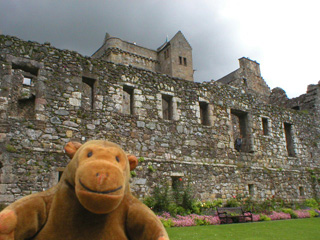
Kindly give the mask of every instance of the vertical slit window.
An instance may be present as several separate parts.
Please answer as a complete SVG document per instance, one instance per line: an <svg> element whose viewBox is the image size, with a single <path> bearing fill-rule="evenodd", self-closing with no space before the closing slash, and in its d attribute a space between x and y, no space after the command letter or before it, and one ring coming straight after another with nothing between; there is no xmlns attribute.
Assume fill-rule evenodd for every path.
<svg viewBox="0 0 320 240"><path fill-rule="evenodd" d="M18 113L19 117L21 117L25 119L35 119L35 99L36 99L34 95L33 95L28 98L20 99L18 101Z"/></svg>
<svg viewBox="0 0 320 240"><path fill-rule="evenodd" d="M187 58L184 57L183 59L184 65L185 66L187 66Z"/></svg>
<svg viewBox="0 0 320 240"><path fill-rule="evenodd" d="M200 108L200 114L201 124L206 125L208 126L209 124L209 120L208 107L208 103L204 102L199 102Z"/></svg>
<svg viewBox="0 0 320 240"><path fill-rule="evenodd" d="M134 89L130 87L126 86L124 86L123 89L123 113L126 114L130 115L134 114Z"/></svg>
<svg viewBox="0 0 320 240"><path fill-rule="evenodd" d="M162 95L162 105L163 119L168 120L172 120L173 116L173 111L172 96L164 95Z"/></svg>
<svg viewBox="0 0 320 240"><path fill-rule="evenodd" d="M95 92L95 88L94 88L96 80L91 78L83 77L82 76L83 90L82 105L85 110L93 110L94 108L94 104L95 98L94 100Z"/></svg>
<svg viewBox="0 0 320 240"><path fill-rule="evenodd" d="M240 110L233 110L232 108L231 113L232 123L234 142L234 146L237 151L242 152L252 152L251 148L250 147L250 136L248 126L248 115L247 113Z"/></svg>
<svg viewBox="0 0 320 240"><path fill-rule="evenodd" d="M182 58L183 57L179 56L179 64L182 65Z"/></svg>
<svg viewBox="0 0 320 240"><path fill-rule="evenodd" d="M268 118L262 118L262 125L263 131L263 135L269 135L269 123Z"/></svg>
<svg viewBox="0 0 320 240"><path fill-rule="evenodd" d="M292 129L292 124L288 123L284 123L284 129L286 141L286 146L288 154L288 156L293 157L295 157L294 144L293 134Z"/></svg>
<svg viewBox="0 0 320 240"><path fill-rule="evenodd" d="M171 177L172 181L172 189L177 190L181 189L182 185L182 177L180 176L173 176Z"/></svg>
<svg viewBox="0 0 320 240"><path fill-rule="evenodd" d="M248 184L249 195L252 197L254 196L254 184Z"/></svg>
<svg viewBox="0 0 320 240"><path fill-rule="evenodd" d="M299 189L299 196L305 196L304 188L300 186Z"/></svg>

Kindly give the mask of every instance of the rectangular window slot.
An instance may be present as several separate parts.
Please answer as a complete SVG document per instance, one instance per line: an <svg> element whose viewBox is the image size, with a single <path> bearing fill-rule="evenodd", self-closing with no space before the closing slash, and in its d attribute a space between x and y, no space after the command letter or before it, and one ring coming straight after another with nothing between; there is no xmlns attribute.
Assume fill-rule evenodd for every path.
<svg viewBox="0 0 320 240"><path fill-rule="evenodd" d="M268 118L262 118L262 125L263 131L263 135L269 135L269 123Z"/></svg>
<svg viewBox="0 0 320 240"><path fill-rule="evenodd" d="M299 196L302 197L305 195L304 190L304 188L303 187L299 187Z"/></svg>
<svg viewBox="0 0 320 240"><path fill-rule="evenodd" d="M134 114L134 89L130 87L126 86L124 86L123 89L123 113L126 114L130 115Z"/></svg>
<svg viewBox="0 0 320 240"><path fill-rule="evenodd" d="M183 57L179 56L179 64L182 65L182 58Z"/></svg>
<svg viewBox="0 0 320 240"><path fill-rule="evenodd" d="M95 92L95 84L96 80L91 78L83 77L82 78L83 93L82 96L82 104L81 102L82 107L86 110L93 110L94 108L94 104L95 98L94 100Z"/></svg>
<svg viewBox="0 0 320 240"><path fill-rule="evenodd" d="M18 102L18 113L19 117L26 119L35 119L35 96L32 95L30 98L24 99L19 99Z"/></svg>
<svg viewBox="0 0 320 240"><path fill-rule="evenodd" d="M184 65L185 66L187 66L187 58L184 57L183 59Z"/></svg>
<svg viewBox="0 0 320 240"><path fill-rule="evenodd" d="M200 108L200 114L201 124L206 125L210 125L209 122L208 106L208 103L204 102L199 102Z"/></svg>
<svg viewBox="0 0 320 240"><path fill-rule="evenodd" d="M171 176L172 182L172 189L177 190L181 189L182 185L182 177L180 176Z"/></svg>
<svg viewBox="0 0 320 240"><path fill-rule="evenodd" d="M248 184L249 195L252 197L253 197L255 192L254 189L254 184Z"/></svg>
<svg viewBox="0 0 320 240"><path fill-rule="evenodd" d="M162 95L162 105L163 119L168 120L172 120L173 116L173 111L172 96L166 95Z"/></svg>
<svg viewBox="0 0 320 240"><path fill-rule="evenodd" d="M286 141L286 146L288 154L288 156L293 157L295 157L294 144L293 134L292 129L292 124L288 123L284 123L284 129Z"/></svg>
<svg viewBox="0 0 320 240"><path fill-rule="evenodd" d="M237 151L242 152L253 152L253 151L250 146L251 142L248 126L248 113L243 111L239 110L232 109L231 111L232 125L234 141L234 146Z"/></svg>
<svg viewBox="0 0 320 240"><path fill-rule="evenodd" d="M24 73L28 74L28 73L34 76L38 76L39 69L36 67L28 65L30 64L26 65L20 65L13 63L12 64L12 69L19 69L23 71L24 71Z"/></svg>

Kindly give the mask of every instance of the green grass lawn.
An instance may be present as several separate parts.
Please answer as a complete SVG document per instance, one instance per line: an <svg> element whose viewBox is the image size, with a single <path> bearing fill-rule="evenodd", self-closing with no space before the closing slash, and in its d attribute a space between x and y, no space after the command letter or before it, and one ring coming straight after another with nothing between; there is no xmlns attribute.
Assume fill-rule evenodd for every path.
<svg viewBox="0 0 320 240"><path fill-rule="evenodd" d="M171 240L236 240L240 239L251 240L320 240L320 218L308 218L306 219L284 220L249 223L219 225L188 227L179 227L167 228L167 231Z"/></svg>

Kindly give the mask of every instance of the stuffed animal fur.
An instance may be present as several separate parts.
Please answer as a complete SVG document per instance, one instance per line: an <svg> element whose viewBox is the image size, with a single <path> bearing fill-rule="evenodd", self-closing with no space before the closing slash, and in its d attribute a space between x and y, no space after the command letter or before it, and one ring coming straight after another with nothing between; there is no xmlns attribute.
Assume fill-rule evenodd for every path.
<svg viewBox="0 0 320 240"><path fill-rule="evenodd" d="M67 155L72 159L66 168L59 183L49 190L27 196L11 204L0 213L0 240L24 240L28 239L39 240L159 240L169 240L168 236L162 224L151 210L137 199L131 195L129 185L130 170L134 169L138 163L137 158L132 155L128 155L117 145L107 141L95 140L82 144L75 142L69 142L65 148Z"/></svg>

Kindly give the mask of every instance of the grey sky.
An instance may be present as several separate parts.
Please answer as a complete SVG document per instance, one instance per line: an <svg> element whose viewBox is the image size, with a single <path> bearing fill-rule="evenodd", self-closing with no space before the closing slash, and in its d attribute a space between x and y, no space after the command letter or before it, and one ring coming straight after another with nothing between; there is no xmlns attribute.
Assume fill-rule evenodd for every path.
<svg viewBox="0 0 320 240"><path fill-rule="evenodd" d="M241 0L119 0L0 0L0 30L3 34L16 36L24 40L36 41L42 43L47 41L57 48L74 50L84 55L90 56L101 46L105 33L108 32L112 35L148 48L155 49L165 41L167 34L171 39L177 31L181 30L193 48L193 58L196 81L205 81L216 80L238 68L238 59L244 56L261 63L261 72L268 85L272 88L279 86L285 90L290 98L305 93L308 84L317 84L319 77L319 49L312 44L318 44L319 35L314 35L315 30L310 24L317 20L309 16L307 24L299 26L292 19L299 17L301 23L302 14L307 16L314 14L311 10L317 6L309 5L311 1L307 0L301 6L293 0L271 0L266 4L256 4L263 1ZM299 38L292 32L304 34L305 38ZM305 55L308 51L312 56Z"/></svg>

